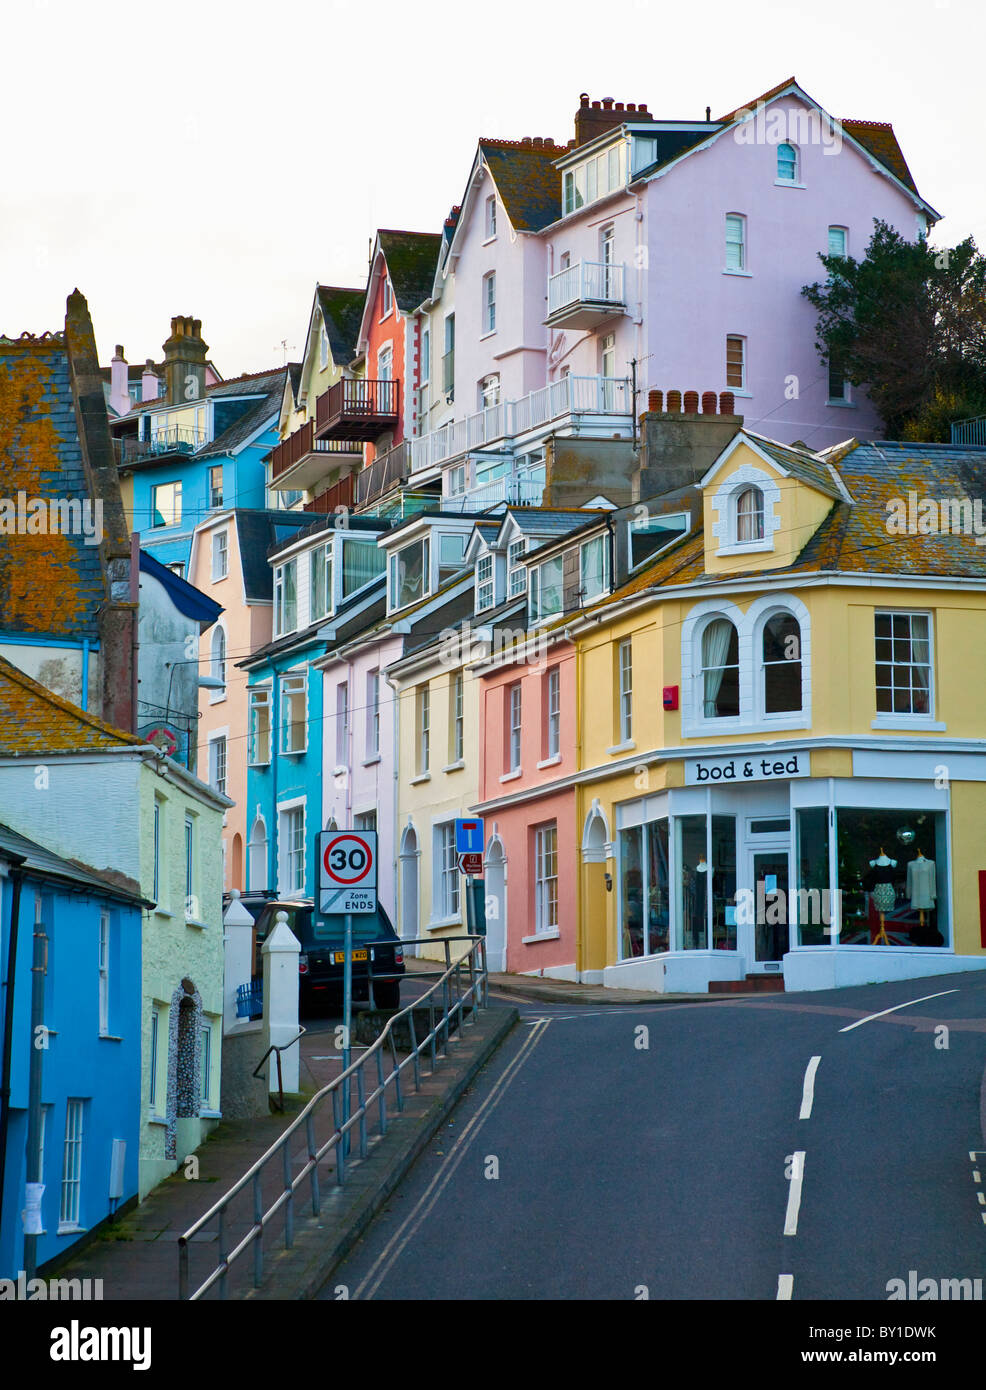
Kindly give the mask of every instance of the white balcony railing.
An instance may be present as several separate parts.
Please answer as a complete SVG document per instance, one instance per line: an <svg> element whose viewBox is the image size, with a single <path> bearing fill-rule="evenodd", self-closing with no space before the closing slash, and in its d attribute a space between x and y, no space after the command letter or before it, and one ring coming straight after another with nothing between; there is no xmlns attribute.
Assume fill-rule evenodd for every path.
<svg viewBox="0 0 986 1390"><path fill-rule="evenodd" d="M458 512L480 512L504 502L512 506L540 506L546 481L520 477L503 477L463 493L444 497L442 503L443 510Z"/></svg>
<svg viewBox="0 0 986 1390"><path fill-rule="evenodd" d="M411 441L411 473L436 466L470 450L519 435L567 415L593 414L630 416L632 407L629 378L568 375L516 401L503 402L440 428Z"/></svg>
<svg viewBox="0 0 986 1390"><path fill-rule="evenodd" d="M581 304L618 306L624 304L624 265L607 262L595 262L581 261L550 276L548 280L548 312L549 316L563 309Z"/></svg>

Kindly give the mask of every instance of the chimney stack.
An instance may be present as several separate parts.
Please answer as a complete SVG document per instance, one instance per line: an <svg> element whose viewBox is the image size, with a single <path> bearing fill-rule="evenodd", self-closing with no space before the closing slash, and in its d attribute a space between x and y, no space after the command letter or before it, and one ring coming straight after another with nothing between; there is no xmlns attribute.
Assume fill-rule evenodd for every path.
<svg viewBox="0 0 986 1390"><path fill-rule="evenodd" d="M631 482L633 500L637 501L698 482L743 424L743 417L736 414L733 393L709 391L652 388L648 391L646 412L640 417L641 435L640 461Z"/></svg>
<svg viewBox="0 0 986 1390"><path fill-rule="evenodd" d="M118 344L115 349L115 354L111 361L111 385L109 401L110 407L119 415L127 414L131 408L128 379L128 365L125 358L123 346Z"/></svg>
<svg viewBox="0 0 986 1390"><path fill-rule="evenodd" d="M176 316L171 319L171 335L164 344L167 402L172 405L203 399L205 390L206 358L208 346L201 337L201 321L188 316Z"/></svg>
<svg viewBox="0 0 986 1390"><path fill-rule="evenodd" d="M580 106L575 116L575 148L580 146L617 127L625 120L636 122L650 122L655 119L649 112L645 103L630 103L616 102L612 97L590 102L588 92L580 94Z"/></svg>
<svg viewBox="0 0 986 1390"><path fill-rule="evenodd" d="M157 399L160 385L156 369L152 359L147 358L141 379L141 403Z"/></svg>

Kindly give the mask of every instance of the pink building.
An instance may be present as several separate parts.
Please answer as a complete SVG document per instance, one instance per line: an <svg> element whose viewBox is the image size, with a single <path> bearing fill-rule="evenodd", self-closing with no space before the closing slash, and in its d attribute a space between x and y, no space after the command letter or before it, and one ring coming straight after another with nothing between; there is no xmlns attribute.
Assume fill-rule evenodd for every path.
<svg viewBox="0 0 986 1390"><path fill-rule="evenodd" d="M494 654L482 674L480 702L480 811L485 817L486 839L487 942L491 969L576 979L577 943L578 835L574 788L562 785L576 770L575 649L561 637L516 656L507 647Z"/></svg>

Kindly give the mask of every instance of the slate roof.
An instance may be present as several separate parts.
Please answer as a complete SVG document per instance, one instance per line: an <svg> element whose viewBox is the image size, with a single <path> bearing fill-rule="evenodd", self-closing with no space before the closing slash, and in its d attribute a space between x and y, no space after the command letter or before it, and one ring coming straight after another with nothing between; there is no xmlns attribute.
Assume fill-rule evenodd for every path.
<svg viewBox="0 0 986 1390"><path fill-rule="evenodd" d="M195 621L211 625L224 610L223 606L158 561L153 555L141 548L139 552L139 570L157 579L165 588L178 610Z"/></svg>
<svg viewBox="0 0 986 1390"><path fill-rule="evenodd" d="M790 475L797 477L814 488L837 500L845 500L844 494L830 466L806 448L778 443L745 428L742 433L756 442L757 446Z"/></svg>
<svg viewBox="0 0 986 1390"><path fill-rule="evenodd" d="M317 299L326 328L333 359L338 365L348 363L355 353L364 304L365 290L318 285L316 289Z"/></svg>
<svg viewBox="0 0 986 1390"><path fill-rule="evenodd" d="M0 755L31 754L100 750L128 746L147 747L144 741L124 731L117 729L51 692L0 656Z"/></svg>
<svg viewBox="0 0 986 1390"><path fill-rule="evenodd" d="M310 514L275 510L236 509L234 513L246 602L272 600L273 573L267 560L268 551L274 546L286 543L294 534L310 524Z"/></svg>
<svg viewBox="0 0 986 1390"><path fill-rule="evenodd" d="M62 881L72 888L90 888L97 892L138 905L153 906L152 901L142 897L137 884L122 874L101 873L76 861L63 858L0 822L0 858L11 856L22 862L23 870L45 878Z"/></svg>
<svg viewBox="0 0 986 1390"><path fill-rule="evenodd" d="M501 529L509 516L525 536L540 535L547 540L566 535L608 515L606 510L522 508L506 507L501 524Z"/></svg>
<svg viewBox="0 0 986 1390"><path fill-rule="evenodd" d="M561 173L553 163L569 152L567 147L550 144L538 146L522 142L480 138L479 149L493 179L511 224L515 230L537 232L556 221L561 215L562 201Z"/></svg>
<svg viewBox="0 0 986 1390"><path fill-rule="evenodd" d="M13 500L22 489L28 498L87 500L89 496L70 378L68 351L63 335L43 340L0 340L0 497ZM0 627L9 631L78 639L98 637L98 610L107 598L98 545L87 544L82 534L0 535Z"/></svg>
<svg viewBox="0 0 986 1390"><path fill-rule="evenodd" d="M854 138L914 193L920 196L892 127L889 123L844 119L841 122L844 131Z"/></svg>
<svg viewBox="0 0 986 1390"><path fill-rule="evenodd" d="M270 417L278 418L288 369L283 367L273 372L257 374L234 382L227 382L207 389L207 396L226 398L263 392L262 399L213 440L193 455L197 460L233 452L259 430Z"/></svg>
<svg viewBox="0 0 986 1390"><path fill-rule="evenodd" d="M402 313L410 313L431 296L442 240L442 233L425 233L394 230L379 230L378 235L379 245L386 259L387 269L398 307ZM359 319L355 325L358 333ZM361 294L360 312L363 307Z"/></svg>

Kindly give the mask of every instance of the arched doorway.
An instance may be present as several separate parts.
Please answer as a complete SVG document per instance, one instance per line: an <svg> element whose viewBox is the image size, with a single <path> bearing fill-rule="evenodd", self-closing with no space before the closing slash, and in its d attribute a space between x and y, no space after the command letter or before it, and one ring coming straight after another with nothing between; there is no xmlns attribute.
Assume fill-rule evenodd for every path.
<svg viewBox="0 0 986 1390"><path fill-rule="evenodd" d="M486 944L488 969L492 972L501 973L507 969L507 904L505 847L494 822L493 833L486 850L485 861Z"/></svg>
<svg viewBox="0 0 986 1390"><path fill-rule="evenodd" d="M243 844L242 837L238 831L233 837L232 848L231 886L242 891L244 887L243 880Z"/></svg>
<svg viewBox="0 0 986 1390"><path fill-rule="evenodd" d="M251 830L248 844L249 854L249 889L254 891L268 888L268 841L265 821L258 811Z"/></svg>
<svg viewBox="0 0 986 1390"><path fill-rule="evenodd" d="M419 935L419 865L420 853L417 834L410 822L402 834L399 856L400 868L400 924L399 933L402 938L410 940ZM415 946L410 953L419 954Z"/></svg>
<svg viewBox="0 0 986 1390"><path fill-rule="evenodd" d="M184 1143L178 1143L178 1120L197 1119L201 1110L202 999L192 980L185 978L172 995L169 1013L168 1080L167 1084L165 1158L181 1159L190 1148Z"/></svg>

